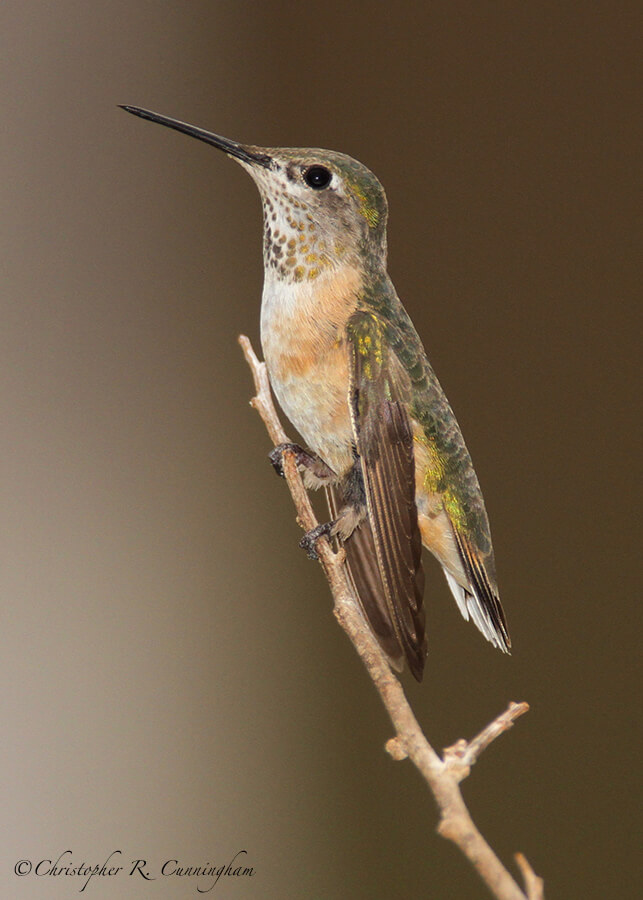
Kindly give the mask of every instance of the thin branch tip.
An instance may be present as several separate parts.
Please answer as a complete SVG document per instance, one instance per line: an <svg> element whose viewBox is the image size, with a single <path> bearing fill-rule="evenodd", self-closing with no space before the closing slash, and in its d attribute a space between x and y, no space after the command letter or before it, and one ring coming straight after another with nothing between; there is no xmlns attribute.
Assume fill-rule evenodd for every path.
<svg viewBox="0 0 643 900"><path fill-rule="evenodd" d="M544 900L544 880L540 877L536 875L527 859L522 853L518 852L514 856L516 862L521 872L525 885L528 900Z"/></svg>
<svg viewBox="0 0 643 900"><path fill-rule="evenodd" d="M529 706L526 702L517 703L512 701L504 711L475 737L470 741L461 739L443 751L443 757L446 765L458 773L456 777L460 780L468 776L470 769L478 759L483 751L495 740L512 727L516 719L529 710Z"/></svg>

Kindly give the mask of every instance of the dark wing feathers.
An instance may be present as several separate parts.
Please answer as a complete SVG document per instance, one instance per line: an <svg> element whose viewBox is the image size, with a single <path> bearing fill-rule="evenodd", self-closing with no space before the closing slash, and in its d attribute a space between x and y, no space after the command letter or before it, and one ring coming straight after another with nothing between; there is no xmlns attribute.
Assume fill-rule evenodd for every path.
<svg viewBox="0 0 643 900"><path fill-rule="evenodd" d="M388 357L379 319L371 313L356 313L348 323L347 332L351 349L350 372L350 402L355 442L360 459L368 512L368 535L363 525L346 543L347 561L367 618L379 618L380 640L390 657L395 658L388 648L394 641L402 651L414 676L421 681L426 653L425 620L422 599L424 580L421 559L421 537L418 525L415 498L415 464L412 432L395 363ZM358 591L360 586L377 585L377 594ZM389 633L385 647L381 639L382 618Z"/></svg>
<svg viewBox="0 0 643 900"><path fill-rule="evenodd" d="M346 555L346 569L354 593L360 604L373 632L393 667L400 672L403 666L404 656L394 630L392 628L383 584L379 569L372 531L368 519L364 519L343 545ZM337 487L326 487L326 493L332 520L337 518L342 504L337 495Z"/></svg>

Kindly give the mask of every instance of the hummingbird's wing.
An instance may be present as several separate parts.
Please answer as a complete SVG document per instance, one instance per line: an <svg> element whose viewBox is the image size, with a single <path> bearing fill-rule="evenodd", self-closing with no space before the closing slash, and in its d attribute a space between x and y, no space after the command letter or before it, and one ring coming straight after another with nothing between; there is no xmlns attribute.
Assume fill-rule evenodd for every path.
<svg viewBox="0 0 643 900"><path fill-rule="evenodd" d="M471 618L483 635L497 648L509 653L511 643L496 583L494 557L488 520L482 494L474 468L459 427L449 403L430 365L421 342L408 316L393 291L387 298L393 301L385 326L389 354L394 357L408 377L407 393L409 413L415 429L420 457L424 459L421 483L420 498L439 497L452 533L459 562L445 559L439 550L428 541L426 545L442 564L449 585L464 619Z"/></svg>
<svg viewBox="0 0 643 900"><path fill-rule="evenodd" d="M415 465L413 436L398 372L397 360L388 352L381 319L370 312L361 311L354 314L347 324L347 338L350 349L349 366L350 375L349 402L355 443L360 460L368 514L367 519L346 542L347 563L361 603L374 630L394 663L404 657L417 680L421 680L426 654L425 619L422 600L424 581L421 559L422 542L418 522L415 498Z"/></svg>
<svg viewBox="0 0 643 900"><path fill-rule="evenodd" d="M351 535L343 544L346 555L346 571L355 596L360 603L371 628L393 667L400 672L403 668L405 657L391 622L387 599L387 593L380 574L372 530L367 517L355 529ZM346 499L342 495L341 486L329 485L325 488L331 519L337 519Z"/></svg>

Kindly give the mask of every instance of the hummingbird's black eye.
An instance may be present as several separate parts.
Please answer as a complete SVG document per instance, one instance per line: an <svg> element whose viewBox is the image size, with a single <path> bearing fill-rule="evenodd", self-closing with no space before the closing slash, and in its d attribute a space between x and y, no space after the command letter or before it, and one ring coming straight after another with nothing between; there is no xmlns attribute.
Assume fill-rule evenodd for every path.
<svg viewBox="0 0 643 900"><path fill-rule="evenodd" d="M317 165L314 165L305 170L304 175L304 179L307 185L314 189L324 189L329 185L332 178L332 173L325 167Z"/></svg>

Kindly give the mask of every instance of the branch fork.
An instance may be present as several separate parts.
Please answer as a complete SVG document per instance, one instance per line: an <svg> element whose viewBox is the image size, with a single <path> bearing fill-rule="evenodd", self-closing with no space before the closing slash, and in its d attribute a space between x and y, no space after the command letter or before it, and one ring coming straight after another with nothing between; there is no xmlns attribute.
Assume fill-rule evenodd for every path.
<svg viewBox="0 0 643 900"><path fill-rule="evenodd" d="M396 733L384 747L394 760L411 759L425 780L441 812L437 832L455 843L472 864L497 900L544 900L543 883L522 854L516 854L516 862L521 871L525 887L523 892L476 827L464 802L459 786L481 754L495 739L512 727L516 719L529 709L528 703L510 703L507 709L470 741L460 740L443 751L442 758L430 745L418 723L399 682L366 622L347 582L343 565L345 555L342 549L335 553L326 537L316 543L316 550L334 599L334 614L364 663L388 713ZM249 404L260 414L274 446L289 442L273 405L266 365L258 359L248 338L242 335L238 339L252 373L256 392ZM283 470L297 513L297 523L308 533L318 524L292 452L286 450L283 455Z"/></svg>

